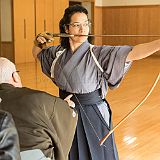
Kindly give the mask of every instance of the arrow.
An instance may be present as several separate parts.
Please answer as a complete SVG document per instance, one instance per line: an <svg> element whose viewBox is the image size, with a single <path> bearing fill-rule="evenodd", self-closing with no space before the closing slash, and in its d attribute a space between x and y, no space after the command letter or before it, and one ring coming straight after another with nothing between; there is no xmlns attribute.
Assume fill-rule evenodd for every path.
<svg viewBox="0 0 160 160"><path fill-rule="evenodd" d="M132 35L134 34L126 35L117 35L113 34L115 35L110 34L112 35L108 34L91 34L87 35L79 34L74 35L70 34L62 33L48 33L50 32L46 33L46 34L51 36L54 37L75 37L79 36L80 38L80 36L95 37L160 37L160 35L143 35L145 34L137 35Z"/></svg>

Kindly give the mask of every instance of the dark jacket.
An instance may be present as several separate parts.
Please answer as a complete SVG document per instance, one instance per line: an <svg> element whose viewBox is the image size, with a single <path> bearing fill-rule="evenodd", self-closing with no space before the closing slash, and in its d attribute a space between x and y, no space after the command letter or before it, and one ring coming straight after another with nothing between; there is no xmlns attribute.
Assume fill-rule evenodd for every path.
<svg viewBox="0 0 160 160"><path fill-rule="evenodd" d="M20 154L19 143L17 130L16 130L14 122L10 113L3 111L0 110L0 160L20 160Z"/></svg>
<svg viewBox="0 0 160 160"><path fill-rule="evenodd" d="M71 146L75 131L77 120L77 116L75 117L72 116L73 111L64 100L41 91L33 90L28 88L22 87L24 88L18 88L13 86L9 84L0 84L0 97L2 98L1 107L2 109L7 111L11 113L13 117L18 131L21 151L32 149L41 149L46 156L58 160L64 160L68 159L68 154Z"/></svg>

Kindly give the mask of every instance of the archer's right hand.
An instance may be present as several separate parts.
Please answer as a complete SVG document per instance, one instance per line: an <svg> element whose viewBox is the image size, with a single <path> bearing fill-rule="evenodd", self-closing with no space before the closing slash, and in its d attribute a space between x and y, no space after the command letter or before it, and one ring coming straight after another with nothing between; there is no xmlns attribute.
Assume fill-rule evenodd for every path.
<svg viewBox="0 0 160 160"><path fill-rule="evenodd" d="M34 45L42 49L43 48L47 46L46 43L49 43L53 41L54 40L52 34L48 32L45 32L38 34L35 39L34 41Z"/></svg>

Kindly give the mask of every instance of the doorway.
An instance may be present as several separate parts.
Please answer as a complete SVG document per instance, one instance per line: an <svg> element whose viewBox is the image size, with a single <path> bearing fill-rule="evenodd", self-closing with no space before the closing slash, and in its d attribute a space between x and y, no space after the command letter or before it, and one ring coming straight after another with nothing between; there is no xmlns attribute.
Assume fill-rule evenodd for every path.
<svg viewBox="0 0 160 160"><path fill-rule="evenodd" d="M7 58L12 61L14 62L14 52L13 35L13 23L12 16L13 18L12 14L13 16L12 7L12 2L13 4L12 0L0 0L0 56Z"/></svg>

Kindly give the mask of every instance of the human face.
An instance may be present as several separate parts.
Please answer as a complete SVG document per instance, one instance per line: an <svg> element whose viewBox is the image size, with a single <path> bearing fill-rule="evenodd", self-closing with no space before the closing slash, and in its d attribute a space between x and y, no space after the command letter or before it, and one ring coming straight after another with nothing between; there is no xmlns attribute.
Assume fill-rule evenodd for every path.
<svg viewBox="0 0 160 160"><path fill-rule="evenodd" d="M80 13L78 12L72 15L70 24L68 24L68 29L66 29L66 31L68 34L75 35L87 35L89 34L89 30L90 22L89 23L88 18L86 14L84 13ZM82 43L87 40L88 37L86 36L77 36L69 38L74 42L81 43Z"/></svg>

